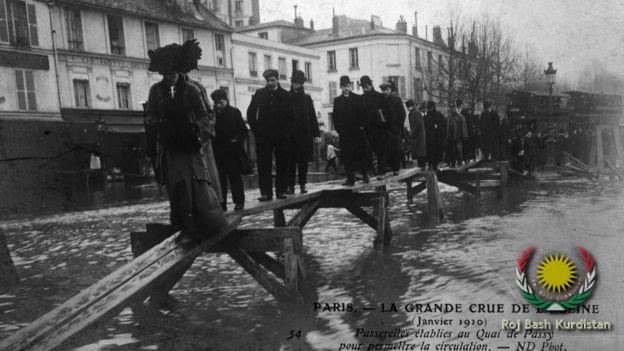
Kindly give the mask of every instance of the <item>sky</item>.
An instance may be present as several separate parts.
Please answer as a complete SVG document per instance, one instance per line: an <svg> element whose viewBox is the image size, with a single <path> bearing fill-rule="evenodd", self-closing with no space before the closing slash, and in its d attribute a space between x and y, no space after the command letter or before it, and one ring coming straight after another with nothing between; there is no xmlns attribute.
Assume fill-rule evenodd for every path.
<svg viewBox="0 0 624 351"><path fill-rule="evenodd" d="M500 22L504 30L513 40L516 47L521 49L528 48L534 55L540 65L546 68L549 61L554 62L554 67L558 70L556 78L574 85L583 71L589 67L600 65L608 71L624 79L624 0L462 0L375 0L260 0L261 18L262 22L280 19L294 20L294 5L298 5L298 12L308 27L310 18L314 20L316 29L331 27L332 8L339 15L346 15L353 18L368 19L374 14L380 16L385 27L392 28L402 14L408 23L409 33L414 22L414 12L418 11L418 30L420 36L424 36L426 25L431 39L431 28L435 25L448 26L451 11L459 13L462 18L479 20L485 15Z"/></svg>

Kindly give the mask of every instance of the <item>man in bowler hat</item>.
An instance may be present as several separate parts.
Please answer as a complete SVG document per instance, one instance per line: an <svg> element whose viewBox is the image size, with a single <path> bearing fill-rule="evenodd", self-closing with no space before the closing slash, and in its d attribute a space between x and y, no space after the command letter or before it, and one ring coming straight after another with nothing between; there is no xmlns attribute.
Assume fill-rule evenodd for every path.
<svg viewBox="0 0 624 351"><path fill-rule="evenodd" d="M320 134L315 109L310 95L305 93L304 86L306 79L304 72L295 69L291 78L291 89L289 93L293 105L294 111L293 131L290 152L290 158L288 168L288 179L287 194L294 194L295 176L298 170L298 181L301 193L307 193L306 182L307 184L308 162L313 161L313 151L315 142L315 138L319 138Z"/></svg>
<svg viewBox="0 0 624 351"><path fill-rule="evenodd" d="M253 95L252 100L247 110L247 119L255 138L258 167L259 186L261 195L257 200L262 201L270 201L273 197L272 162L275 154L276 174L275 187L276 197L280 199L286 198L287 176L288 172L289 144L293 129L293 107L291 101L290 94L280 86L278 79L278 70L270 69L262 73L266 81L266 86L260 89Z"/></svg>
<svg viewBox="0 0 624 351"><path fill-rule="evenodd" d="M353 93L351 84L352 84L348 76L341 76L340 81L341 95L334 99L332 115L336 129L339 133L343 164L345 168L346 176L345 186L353 186L355 181L354 170L354 162L359 164L363 177L363 181L367 183L370 181L367 172L367 165L366 154L360 151L366 149L367 140L364 131L365 108L361 96Z"/></svg>

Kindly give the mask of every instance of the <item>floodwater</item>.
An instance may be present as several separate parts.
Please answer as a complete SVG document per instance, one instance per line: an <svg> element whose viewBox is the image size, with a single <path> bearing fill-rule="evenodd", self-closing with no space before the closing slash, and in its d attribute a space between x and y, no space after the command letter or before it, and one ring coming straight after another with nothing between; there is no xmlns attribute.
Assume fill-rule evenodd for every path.
<svg viewBox="0 0 624 351"><path fill-rule="evenodd" d="M515 285L516 258L530 245L537 249L533 264L548 250L563 251L582 266L574 247L581 245L589 250L597 262L599 282L589 303L598 306L599 314L566 316L609 321L615 326L611 331L556 332L552 342L565 344L563 348L549 350L621 350L624 303L623 245L624 235L624 186L620 183L595 182L576 178L547 177L537 181L526 181L509 186L500 194L486 193L480 201L451 187L441 186L446 218L438 227L429 226L426 215L426 193L419 194L411 205L406 203L404 187L392 188L390 215L394 238L389 251L373 249L374 232L343 210L326 209L318 211L304 230L304 258L311 301L298 308L281 305L225 254L200 256L171 293L180 302L177 314L158 311L137 315L129 307L115 317L84 330L61 346L62 350L338 350L342 343L364 343L363 350L371 343L422 342L412 336L380 339L356 336L357 328L389 330L396 328L414 331L413 318L462 318L483 320L487 330L500 330L501 319L545 318L543 313L511 314L511 305L527 303ZM0 291L0 339L19 329L132 258L128 233L143 229L147 222L166 222L169 205L161 201L1 222L21 280L20 285ZM409 312L403 306L424 303L464 304L463 313ZM469 304L505 304L505 313L469 313ZM270 226L273 219L268 214L244 219L244 225ZM507 346L516 347L514 341L501 337L485 341L491 350ZM473 330L468 341L478 342L476 326L460 327L456 319L453 326L445 326L443 330ZM314 302L340 304L338 311L312 311ZM457 343L457 337L425 339L439 345ZM380 312L381 303L398 306L396 312ZM341 307L350 302L356 312L343 311ZM536 342L539 351L542 340L528 339Z"/></svg>

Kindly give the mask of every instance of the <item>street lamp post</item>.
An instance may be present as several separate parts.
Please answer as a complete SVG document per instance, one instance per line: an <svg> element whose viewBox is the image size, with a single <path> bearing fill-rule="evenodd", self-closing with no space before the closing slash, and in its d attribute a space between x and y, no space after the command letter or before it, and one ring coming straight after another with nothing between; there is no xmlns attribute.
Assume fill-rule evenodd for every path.
<svg viewBox="0 0 624 351"><path fill-rule="evenodd" d="M552 97L553 91L553 86L555 83L557 70L553 68L553 62L548 62L548 66L546 70L544 72L546 79L546 84L548 85L549 89L548 114L551 115L553 114L553 101Z"/></svg>

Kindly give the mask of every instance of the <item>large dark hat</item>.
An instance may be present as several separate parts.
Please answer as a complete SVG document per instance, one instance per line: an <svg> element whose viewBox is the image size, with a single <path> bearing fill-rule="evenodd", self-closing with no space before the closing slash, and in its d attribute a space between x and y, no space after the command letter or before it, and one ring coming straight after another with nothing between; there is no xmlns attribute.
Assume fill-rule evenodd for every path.
<svg viewBox="0 0 624 351"><path fill-rule="evenodd" d="M431 100L427 102L427 108L435 108L436 106L434 101Z"/></svg>
<svg viewBox="0 0 624 351"><path fill-rule="evenodd" d="M340 77L340 87L347 86L345 85L350 85L351 83L349 76L344 75Z"/></svg>
<svg viewBox="0 0 624 351"><path fill-rule="evenodd" d="M273 77L278 78L279 76L278 71L274 69L269 69L263 72L263 77L266 79Z"/></svg>
<svg viewBox="0 0 624 351"><path fill-rule="evenodd" d="M491 107L491 103L488 101L484 101L483 105L484 109L487 108Z"/></svg>
<svg viewBox="0 0 624 351"><path fill-rule="evenodd" d="M304 73L300 70L295 70L292 75L291 79L291 83L295 83L304 84L307 80Z"/></svg>
<svg viewBox="0 0 624 351"><path fill-rule="evenodd" d="M221 100L228 100L228 96L226 91L221 89L216 89L218 90L213 91L210 96L211 96L212 100L216 103Z"/></svg>
<svg viewBox="0 0 624 351"><path fill-rule="evenodd" d="M182 56L181 46L174 43L147 52L150 59L148 70L154 72L165 74L173 72L182 72L183 68L181 56Z"/></svg>
<svg viewBox="0 0 624 351"><path fill-rule="evenodd" d="M183 71L186 73L198 68L198 62L201 57L202 51L196 38L191 40L188 40L181 46L180 51L180 57Z"/></svg>
<svg viewBox="0 0 624 351"><path fill-rule="evenodd" d="M368 75L365 75L360 78L360 85L363 86L369 85L372 86L372 81Z"/></svg>

